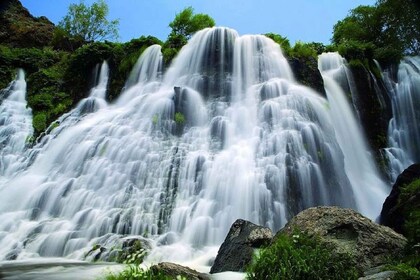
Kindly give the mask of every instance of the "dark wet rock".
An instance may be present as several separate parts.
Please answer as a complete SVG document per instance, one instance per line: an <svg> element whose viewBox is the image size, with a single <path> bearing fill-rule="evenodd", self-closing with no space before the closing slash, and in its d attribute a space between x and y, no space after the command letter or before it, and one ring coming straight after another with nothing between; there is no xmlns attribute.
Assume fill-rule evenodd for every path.
<svg viewBox="0 0 420 280"><path fill-rule="evenodd" d="M213 266L211 268L210 273L215 273L227 271L245 271L246 268L252 260L255 249L260 248L270 243L273 236L272 231L268 228L256 225L248 221L238 219L233 223L225 240L219 250Z"/></svg>
<svg viewBox="0 0 420 280"><path fill-rule="evenodd" d="M416 180L420 178L420 164L413 164L402 172L398 177L395 183L392 187L392 191L386 199L382 208L380 219L380 223L391 228L400 233L404 234L403 226L405 218L403 213L405 208L409 207L408 203L417 203L417 208L420 208L420 194L418 193L411 199L403 203L399 203L398 201L401 193L401 189Z"/></svg>
<svg viewBox="0 0 420 280"><path fill-rule="evenodd" d="M313 57L308 57L304 58L292 58L288 61L297 80L304 85L309 87L313 89L325 97L326 94L322 77L318 69L318 64L317 60Z"/></svg>
<svg viewBox="0 0 420 280"><path fill-rule="evenodd" d="M363 64L349 64L353 76L354 82L352 92L355 93L351 97L353 104L357 111L361 123L369 143L376 155L377 160L380 164L382 171L385 167L385 163L380 152L380 150L388 146L387 139L388 128L389 122L392 116L392 107L388 92L381 78L377 78L374 73L372 73L373 70L380 71L372 64L371 69L367 69Z"/></svg>

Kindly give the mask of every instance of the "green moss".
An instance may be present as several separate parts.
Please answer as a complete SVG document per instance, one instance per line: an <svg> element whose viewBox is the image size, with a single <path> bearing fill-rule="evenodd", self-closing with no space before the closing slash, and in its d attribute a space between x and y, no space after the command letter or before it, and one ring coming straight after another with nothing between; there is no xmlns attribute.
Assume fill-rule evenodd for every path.
<svg viewBox="0 0 420 280"><path fill-rule="evenodd" d="M35 130L35 132L39 134L40 133L44 131L47 127L47 117L45 113L41 112L33 116L33 126Z"/></svg>
<svg viewBox="0 0 420 280"><path fill-rule="evenodd" d="M182 113L178 112L174 114L176 115L175 116L174 119L176 124L179 125L183 125L185 122L185 117Z"/></svg>
<svg viewBox="0 0 420 280"><path fill-rule="evenodd" d="M287 235L280 235L271 246L262 250L256 258L254 263L248 268L247 279L255 280L266 279L303 279L307 280L314 279L357 279L357 272L353 265L351 257L343 254L336 255L328 248L320 244L316 238L309 237L301 233L297 233L291 237Z"/></svg>

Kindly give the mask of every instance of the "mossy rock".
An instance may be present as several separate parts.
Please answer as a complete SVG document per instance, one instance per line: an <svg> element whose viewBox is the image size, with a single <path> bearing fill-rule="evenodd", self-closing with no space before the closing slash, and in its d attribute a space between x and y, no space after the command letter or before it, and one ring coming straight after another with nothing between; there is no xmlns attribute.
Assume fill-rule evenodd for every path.
<svg viewBox="0 0 420 280"><path fill-rule="evenodd" d="M293 218L276 236L283 234L293 235L295 231L299 231L311 236L316 236L320 243L331 248L331 252L341 254L343 253L351 256L355 267L361 272L373 267L387 263L391 259L395 259L402 256L407 242L406 238L387 227L376 224L367 218L353 210L336 207L314 207L303 211Z"/></svg>

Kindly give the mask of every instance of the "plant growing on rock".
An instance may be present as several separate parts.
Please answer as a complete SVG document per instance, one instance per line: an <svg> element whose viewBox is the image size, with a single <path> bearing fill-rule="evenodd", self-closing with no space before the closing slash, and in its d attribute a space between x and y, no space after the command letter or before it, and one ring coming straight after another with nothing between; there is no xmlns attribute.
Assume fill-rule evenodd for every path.
<svg viewBox="0 0 420 280"><path fill-rule="evenodd" d="M327 247L320 245L316 238L311 237L299 232L297 232L291 236L284 234L278 236L272 245L263 250L257 255L254 263L248 268L247 279L251 280L268 279L303 279L307 280L314 279L357 279L358 274L352 263L350 256L343 254L337 255L333 254Z"/></svg>

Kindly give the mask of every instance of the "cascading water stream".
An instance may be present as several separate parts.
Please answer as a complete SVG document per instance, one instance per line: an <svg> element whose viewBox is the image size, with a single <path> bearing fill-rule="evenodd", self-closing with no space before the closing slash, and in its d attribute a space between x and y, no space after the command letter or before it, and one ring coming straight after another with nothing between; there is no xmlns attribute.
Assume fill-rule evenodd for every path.
<svg viewBox="0 0 420 280"><path fill-rule="evenodd" d="M63 256L81 259L94 244L108 244L121 236L140 235L153 238L158 246L150 255L151 260L169 260L181 262L202 254L209 247L220 245L233 221L240 217L277 230L291 217L307 207L318 205L336 205L357 208L355 197L345 170L345 158L336 137L333 119L326 109L327 100L308 88L298 85L278 45L264 36L239 36L236 31L226 28L212 28L199 31L182 50L165 75L161 76L162 58L159 46L153 46L144 52L119 98L115 103L84 114L71 112L50 132L52 136L47 144L41 145L27 168L0 186L0 258L5 259L13 255L19 258ZM91 98L98 98L98 93L93 90ZM66 124L71 116L75 120Z"/></svg>
<svg viewBox="0 0 420 280"><path fill-rule="evenodd" d="M27 108L26 95L26 88L25 75L23 70L18 70L16 80L12 82L8 88L3 91L6 96L0 105L0 182L6 177L14 176L13 175L16 171L19 164L23 159L21 155L26 148L28 139L33 134L32 119L32 112L30 108Z"/></svg>
<svg viewBox="0 0 420 280"><path fill-rule="evenodd" d="M387 194L387 187L380 177L371 154L364 139L364 136L358 124L347 97L341 85L349 85L349 80L348 76L350 72L346 68L346 61L337 53L325 53L319 56L319 69L322 75L329 103L328 110L333 121L337 139L344 154L345 169L348 177L351 183L358 209L364 214L373 219L377 217ZM350 85L347 89L351 89Z"/></svg>
<svg viewBox="0 0 420 280"><path fill-rule="evenodd" d="M385 73L384 78L389 86L389 91L391 95L393 117L390 121L388 129L388 142L389 148L384 150L389 161L390 172L392 181L395 181L398 175L406 168L413 163L420 162L420 111L419 107L420 101L420 57L405 57L399 66L396 83L392 82L387 73Z"/></svg>

